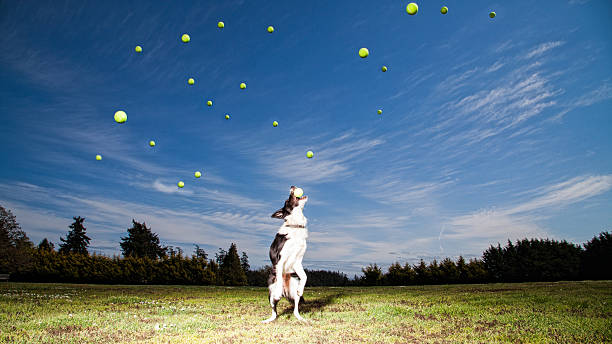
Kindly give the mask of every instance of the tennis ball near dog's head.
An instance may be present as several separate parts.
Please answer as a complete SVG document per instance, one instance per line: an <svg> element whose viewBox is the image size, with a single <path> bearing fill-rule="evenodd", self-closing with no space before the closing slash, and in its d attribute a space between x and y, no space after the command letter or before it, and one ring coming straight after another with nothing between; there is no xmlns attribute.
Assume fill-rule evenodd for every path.
<svg viewBox="0 0 612 344"><path fill-rule="evenodd" d="M194 85L195 81L193 78L189 78L188 80L188 84L190 85Z"/></svg>
<svg viewBox="0 0 612 344"><path fill-rule="evenodd" d="M441 13L443 14L447 14L448 10L448 7L445 6L441 8Z"/></svg>
<svg viewBox="0 0 612 344"><path fill-rule="evenodd" d="M184 187L184 183L183 181L179 181L177 184L177 185L179 188L183 188Z"/></svg>
<svg viewBox="0 0 612 344"><path fill-rule="evenodd" d="M188 43L190 40L190 36L187 34L183 34L181 38L182 42L184 43Z"/></svg>
<svg viewBox="0 0 612 344"><path fill-rule="evenodd" d="M208 102L207 100L207 106L209 106L209 107L213 105L213 103L210 99Z"/></svg>
<svg viewBox="0 0 612 344"><path fill-rule="evenodd" d="M97 156L96 154L96 160L100 161L101 159L102 161L102 156L98 154Z"/></svg>
<svg viewBox="0 0 612 344"><path fill-rule="evenodd" d="M418 11L418 5L415 3L409 3L406 8L407 13L411 15L415 15Z"/></svg>
<svg viewBox="0 0 612 344"><path fill-rule="evenodd" d="M299 198L303 196L303 190L300 188L295 188L293 194L295 197Z"/></svg>
<svg viewBox="0 0 612 344"><path fill-rule="evenodd" d="M136 46L135 48L135 52L140 53L142 52L142 47L140 46Z"/></svg>
<svg viewBox="0 0 612 344"><path fill-rule="evenodd" d="M242 89L246 89L246 82L245 84L244 82L240 84L240 88Z"/></svg>
<svg viewBox="0 0 612 344"><path fill-rule="evenodd" d="M380 116L381 115L383 111L381 110L383 109L378 109L377 112Z"/></svg>
<svg viewBox="0 0 612 344"><path fill-rule="evenodd" d="M381 72L386 72L388 70L386 66L382 66L381 70L383 71Z"/></svg>
<svg viewBox="0 0 612 344"><path fill-rule="evenodd" d="M496 12L493 11L489 13L489 17L492 18L494 18L496 16Z"/></svg>
<svg viewBox="0 0 612 344"><path fill-rule="evenodd" d="M273 26L269 26L267 29L267 30L269 33L273 33L274 32L274 28Z"/></svg>
<svg viewBox="0 0 612 344"><path fill-rule="evenodd" d="M307 158L312 158L314 155L315 154L311 151L308 151L306 154Z"/></svg>
<svg viewBox="0 0 612 344"><path fill-rule="evenodd" d="M194 175L196 178L200 178L201 177L201 173L200 171L196 171L194 174Z"/></svg>
<svg viewBox="0 0 612 344"><path fill-rule="evenodd" d="M151 140L149 143L149 145L150 147L154 147L156 143L154 142L156 141Z"/></svg>
<svg viewBox="0 0 612 344"><path fill-rule="evenodd" d="M118 123L123 123L127 121L127 115L124 111L120 110L114 114L114 120Z"/></svg>
<svg viewBox="0 0 612 344"><path fill-rule="evenodd" d="M226 114L225 117L226 120L229 120L230 119L230 115L228 114Z"/></svg>
<svg viewBox="0 0 612 344"><path fill-rule="evenodd" d="M223 27L224 29L224 22L220 21L218 23L218 28L222 29Z"/></svg>
<svg viewBox="0 0 612 344"><path fill-rule="evenodd" d="M369 54L369 50L366 48L360 48L358 52L359 56L362 58L366 58Z"/></svg>

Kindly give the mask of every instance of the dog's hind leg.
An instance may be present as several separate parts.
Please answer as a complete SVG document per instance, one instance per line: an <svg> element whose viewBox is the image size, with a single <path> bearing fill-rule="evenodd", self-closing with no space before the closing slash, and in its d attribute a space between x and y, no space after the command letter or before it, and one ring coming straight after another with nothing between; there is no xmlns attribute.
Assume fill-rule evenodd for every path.
<svg viewBox="0 0 612 344"><path fill-rule="evenodd" d="M277 303L278 303L280 299L274 299L272 295L270 295L270 298L269 298L272 309L272 315L267 319L261 322L264 323L268 323L275 320L277 316Z"/></svg>
<svg viewBox="0 0 612 344"><path fill-rule="evenodd" d="M294 267L295 271L299 278L299 283L297 288L297 292L298 298L302 296L303 294L307 279L307 276L303 268L301 262L300 264L296 264Z"/></svg>
<svg viewBox="0 0 612 344"><path fill-rule="evenodd" d="M300 297L296 297L294 300L294 315L299 321L303 322L307 322L307 320L302 317L301 316L299 313L298 306L300 301Z"/></svg>

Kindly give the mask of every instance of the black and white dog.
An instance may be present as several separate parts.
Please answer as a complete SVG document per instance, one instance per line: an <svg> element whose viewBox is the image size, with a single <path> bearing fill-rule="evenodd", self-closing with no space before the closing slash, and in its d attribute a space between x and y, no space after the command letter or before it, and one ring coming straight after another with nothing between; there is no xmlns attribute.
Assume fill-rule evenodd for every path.
<svg viewBox="0 0 612 344"><path fill-rule="evenodd" d="M272 316L263 322L269 323L277 318L276 308L278 301L283 297L294 303L294 315L300 321L307 321L298 313L298 305L302 297L307 277L302 265L302 260L307 247L306 242L308 232L306 227L307 221L303 214L303 209L307 201L307 196L297 197L293 194L297 187L291 186L289 198L285 202L284 207L272 214L273 218L284 219L284 223L279 229L271 246L269 254L272 265L272 270L268 280L269 290L269 300L272 307Z"/></svg>

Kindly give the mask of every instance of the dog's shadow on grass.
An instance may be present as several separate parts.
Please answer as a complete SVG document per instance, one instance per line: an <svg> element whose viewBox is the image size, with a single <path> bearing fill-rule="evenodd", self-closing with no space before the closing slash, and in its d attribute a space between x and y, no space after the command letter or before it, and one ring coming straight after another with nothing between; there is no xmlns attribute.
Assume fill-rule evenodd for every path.
<svg viewBox="0 0 612 344"><path fill-rule="evenodd" d="M306 300L307 294L304 298L299 304L299 311L301 314L310 313L314 312L321 311L335 300L343 296L344 294L343 292L339 292L334 294L328 295L324 295L317 297L309 297ZM289 307L285 308L283 312L280 315L288 314L293 312L293 303Z"/></svg>

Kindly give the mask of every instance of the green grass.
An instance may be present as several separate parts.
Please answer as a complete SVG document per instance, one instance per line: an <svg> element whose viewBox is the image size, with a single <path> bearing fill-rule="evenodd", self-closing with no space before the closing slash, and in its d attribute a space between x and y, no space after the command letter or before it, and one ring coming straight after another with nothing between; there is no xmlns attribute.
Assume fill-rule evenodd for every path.
<svg viewBox="0 0 612 344"><path fill-rule="evenodd" d="M292 314L291 306L285 299L279 303L279 317L273 324L260 324L270 313L266 288L249 288L174 286L120 286L52 284L0 283L0 343L231 343L235 342L290 343L478 343L511 342L548 343L595 343L612 342L612 281L592 282L576 282L470 285L396 287L306 288L305 295L306 303L301 306L301 314L310 321L306 324L298 323Z"/></svg>

